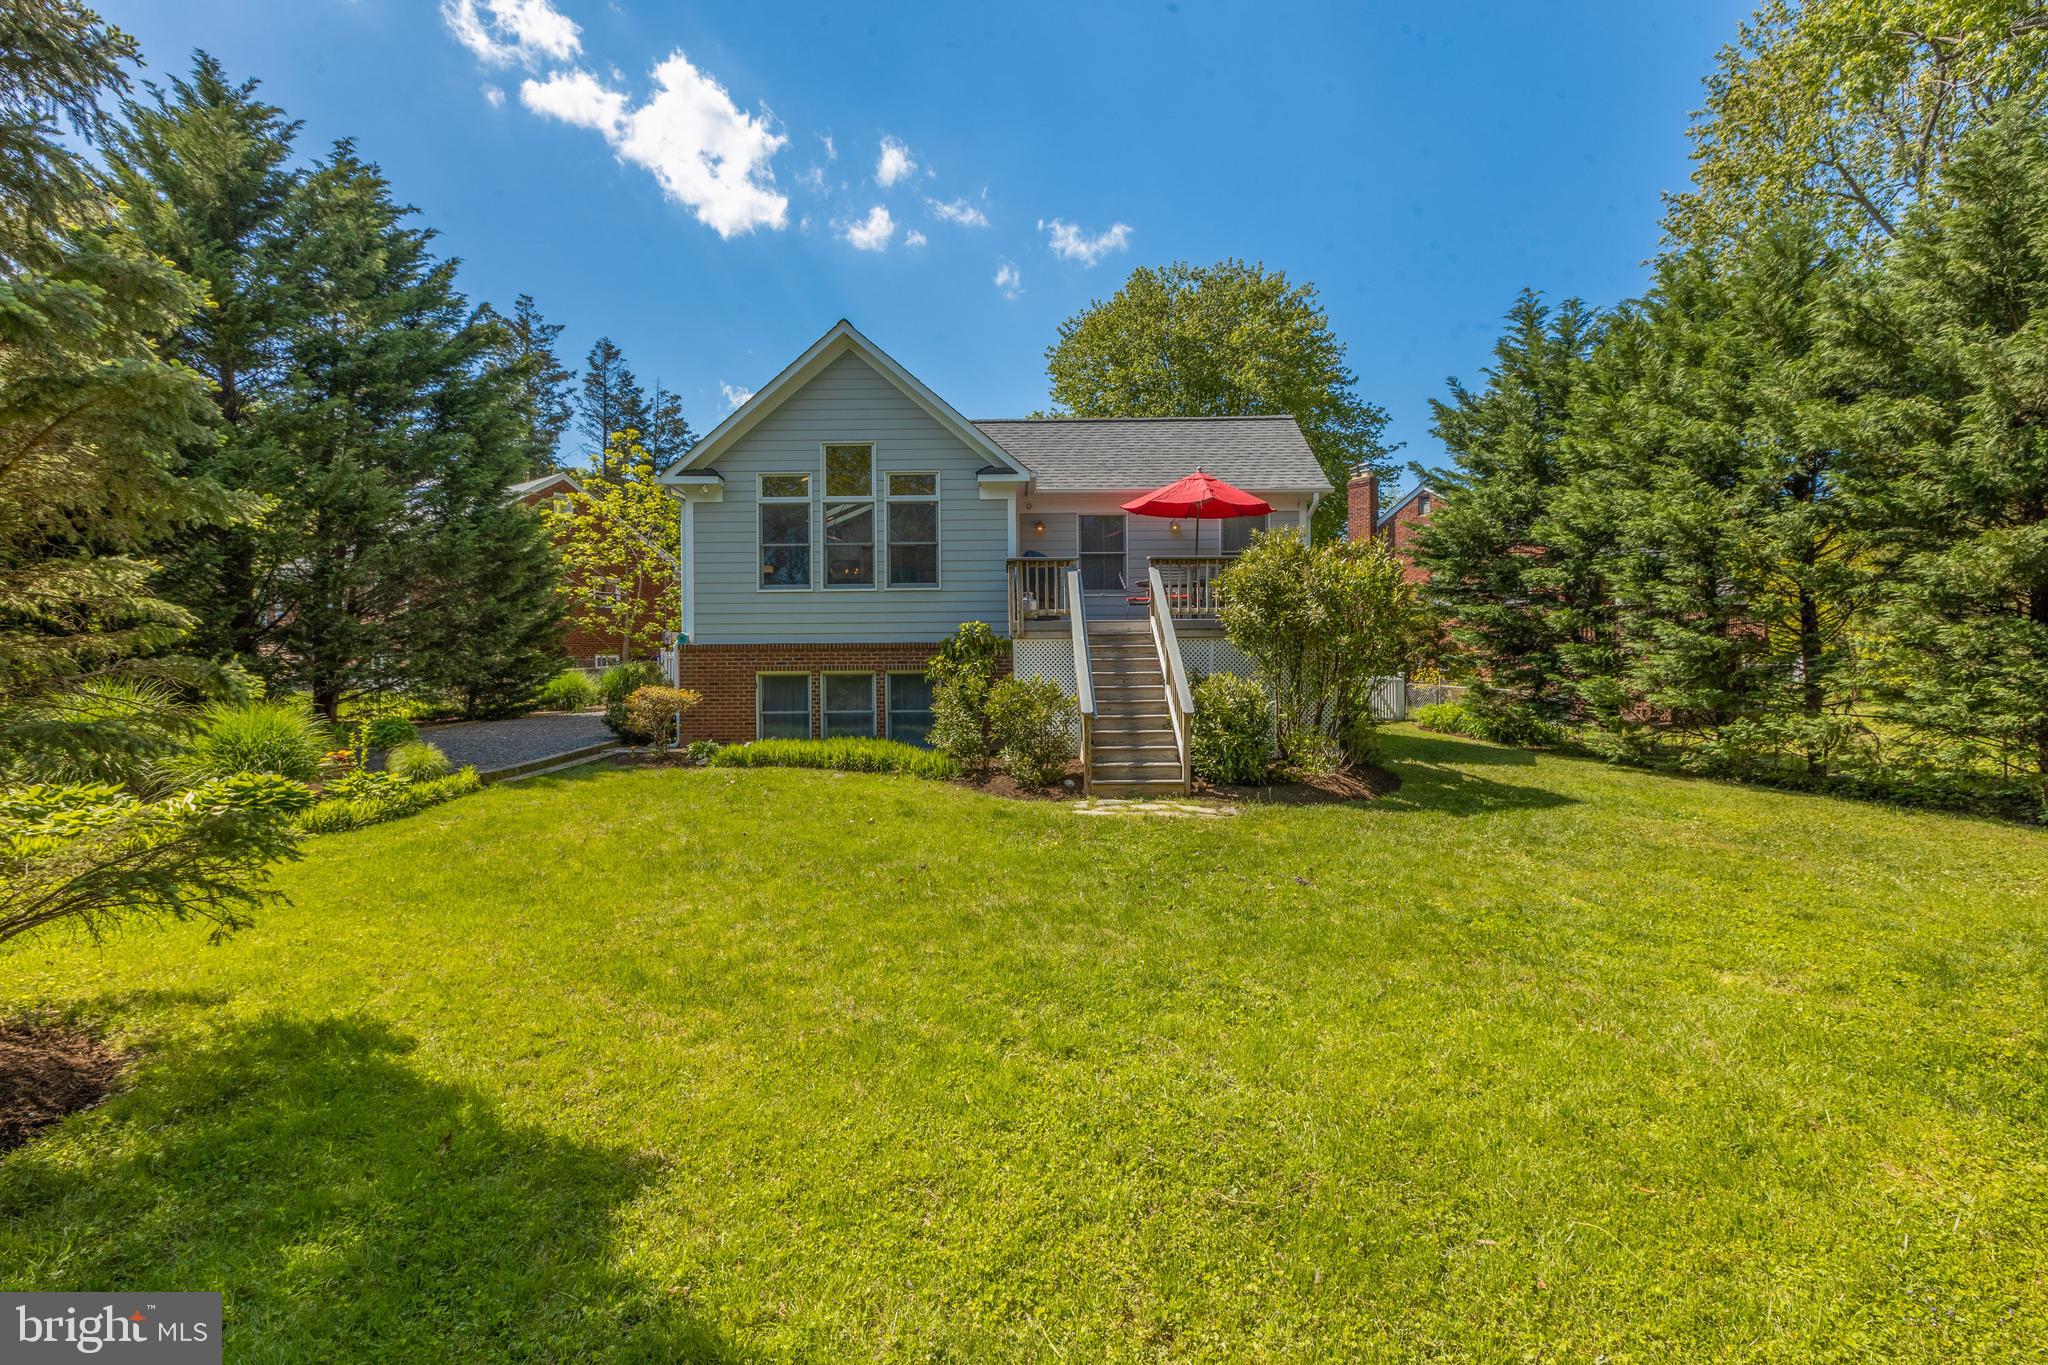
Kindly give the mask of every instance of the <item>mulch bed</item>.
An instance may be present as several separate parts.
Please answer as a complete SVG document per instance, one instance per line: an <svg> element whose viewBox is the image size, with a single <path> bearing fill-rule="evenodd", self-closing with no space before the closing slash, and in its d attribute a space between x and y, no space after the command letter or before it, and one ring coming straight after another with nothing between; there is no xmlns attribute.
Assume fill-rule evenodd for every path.
<svg viewBox="0 0 2048 1365"><path fill-rule="evenodd" d="M0 1154L22 1145L42 1128L98 1103L110 1091L126 1059L82 1031L15 1020L0 1021Z"/></svg>
<svg viewBox="0 0 2048 1365"><path fill-rule="evenodd" d="M1328 774L1288 773L1288 780L1267 785L1218 785L1197 781L1195 793L1233 801L1288 805L1341 804L1377 798L1392 793L1402 784L1399 777L1383 769L1369 765L1358 765Z"/></svg>
<svg viewBox="0 0 2048 1365"><path fill-rule="evenodd" d="M1069 769L1068 781L1072 785L1056 784L1042 789L1025 787L1007 774L996 771L981 779L963 776L950 779L952 784L981 794L1023 801L1069 801L1082 799L1080 766L1076 764Z"/></svg>

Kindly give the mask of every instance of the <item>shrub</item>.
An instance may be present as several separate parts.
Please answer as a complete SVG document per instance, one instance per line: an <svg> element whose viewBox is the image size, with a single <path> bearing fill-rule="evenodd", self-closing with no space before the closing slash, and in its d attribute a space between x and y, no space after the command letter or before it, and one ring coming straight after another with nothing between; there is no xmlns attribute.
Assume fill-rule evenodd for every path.
<svg viewBox="0 0 2048 1365"><path fill-rule="evenodd" d="M431 743L416 741L393 748L386 758L386 770L407 783L446 777L453 769L452 764L443 751Z"/></svg>
<svg viewBox="0 0 2048 1365"><path fill-rule="evenodd" d="M1484 710L1466 701L1434 703L1417 708L1410 718L1424 729L1467 736L1505 745L1524 747L1551 747L1565 742L1569 736L1562 728L1538 716L1526 706L1508 704Z"/></svg>
<svg viewBox="0 0 2048 1365"><path fill-rule="evenodd" d="M1262 685L1234 674L1220 673L1204 677L1193 689L1195 708L1190 721L1190 744L1195 774L1212 783L1229 784L1257 782L1265 777L1273 749L1273 716L1269 699Z"/></svg>
<svg viewBox="0 0 2048 1365"><path fill-rule="evenodd" d="M680 716L702 699L696 691L662 686L644 686L634 690L621 707L624 728L620 733L646 742L669 743L676 738Z"/></svg>
<svg viewBox="0 0 2048 1365"><path fill-rule="evenodd" d="M658 664L648 661L637 661L619 664L606 669L600 676L597 685L598 696L608 707L614 704L623 704L633 691L641 687L661 685L664 681Z"/></svg>
<svg viewBox="0 0 2048 1365"><path fill-rule="evenodd" d="M928 736L930 743L974 773L986 772L999 750L987 711L989 693L1001 675L1005 644L985 621L963 622L956 633L927 664L926 677L932 685L932 726Z"/></svg>
<svg viewBox="0 0 2048 1365"><path fill-rule="evenodd" d="M557 674L544 684L537 696L537 704L543 709L562 711L578 711L588 708L598 699L598 687L581 670L569 669Z"/></svg>
<svg viewBox="0 0 2048 1365"><path fill-rule="evenodd" d="M1429 704L1415 709L1409 718L1423 729L1477 737L1477 722L1464 702L1448 701Z"/></svg>
<svg viewBox="0 0 2048 1365"><path fill-rule="evenodd" d="M328 727L301 704L258 702L210 707L201 717L199 728L186 752L167 761L165 767L177 780L189 784L245 773L270 773L304 783L315 778L331 744Z"/></svg>
<svg viewBox="0 0 2048 1365"><path fill-rule="evenodd" d="M992 739L1009 774L1028 787L1045 787L1062 778L1076 753L1072 725L1076 705L1056 684L1042 677L1000 679L987 690L986 711Z"/></svg>
<svg viewBox="0 0 2048 1365"><path fill-rule="evenodd" d="M412 782L399 781L389 774L359 773L327 788L330 794L299 816L298 828L307 834L325 834L358 828L407 815L480 789L483 785L472 767L445 776Z"/></svg>
<svg viewBox="0 0 2048 1365"><path fill-rule="evenodd" d="M701 739L688 743L686 750L687 757L693 762L704 764L712 763L716 754L724 747L717 740Z"/></svg>
<svg viewBox="0 0 2048 1365"><path fill-rule="evenodd" d="M746 744L717 747L708 757L709 766L734 768L791 767L870 773L896 773L942 780L958 775L958 765L945 754L881 738L842 738L821 740L769 739Z"/></svg>
<svg viewBox="0 0 2048 1365"><path fill-rule="evenodd" d="M418 729L408 720L398 715L382 715L369 720L365 728L363 742L367 748L387 750L418 741Z"/></svg>

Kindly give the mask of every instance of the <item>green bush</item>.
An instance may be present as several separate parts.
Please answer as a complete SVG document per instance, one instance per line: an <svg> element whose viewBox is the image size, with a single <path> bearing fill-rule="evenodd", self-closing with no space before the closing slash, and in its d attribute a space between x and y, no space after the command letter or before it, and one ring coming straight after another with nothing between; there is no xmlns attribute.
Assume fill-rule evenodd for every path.
<svg viewBox="0 0 2048 1365"><path fill-rule="evenodd" d="M387 750L418 741L418 729L408 720L398 715L383 715L371 719L367 724L364 734L364 743L371 749Z"/></svg>
<svg viewBox="0 0 2048 1365"><path fill-rule="evenodd" d="M790 767L873 773L897 773L941 780L958 775L959 767L948 755L889 740L876 738L841 738L821 740L773 739L719 747L707 757L710 766L735 768Z"/></svg>
<svg viewBox="0 0 2048 1365"><path fill-rule="evenodd" d="M687 757L693 762L704 764L712 763L715 755L724 747L717 740L701 739L689 743L686 748Z"/></svg>
<svg viewBox="0 0 2048 1365"><path fill-rule="evenodd" d="M665 681L658 664L650 661L635 661L612 666L601 674L597 684L598 697L609 707L615 704L622 705L631 694L640 687L660 685Z"/></svg>
<svg viewBox="0 0 2048 1365"><path fill-rule="evenodd" d="M340 783L330 785L326 796L298 817L298 827L307 834L324 834L354 829L407 815L480 789L482 784L473 767L444 776L412 782L401 781L389 774L356 774Z"/></svg>
<svg viewBox="0 0 2048 1365"><path fill-rule="evenodd" d="M202 714L199 726L186 751L166 761L165 768L176 780L189 784L245 773L269 773L305 783L314 779L331 742L328 727L301 704L258 702L212 706Z"/></svg>
<svg viewBox="0 0 2048 1365"><path fill-rule="evenodd" d="M644 686L634 690L620 707L620 726L613 727L621 736L641 742L666 745L676 738L680 717L702 699L696 691L662 686ZM611 723L611 708L607 707L607 723Z"/></svg>
<svg viewBox="0 0 2048 1365"><path fill-rule="evenodd" d="M1523 706L1505 705L1484 709L1466 700L1429 704L1415 709L1410 718L1423 729L1452 733L1517 747L1552 747L1566 742L1569 737L1566 731Z"/></svg>
<svg viewBox="0 0 2048 1365"><path fill-rule="evenodd" d="M972 621L964 622L927 665L926 676L932 686L932 726L927 738L933 747L950 755L962 766L975 774L987 771L999 750L987 712L989 693L1001 675L1006 644L986 622Z"/></svg>
<svg viewBox="0 0 2048 1365"><path fill-rule="evenodd" d="M593 705L599 696L598 686L580 670L570 669L557 674L545 684L537 695L538 706L542 709L561 711L580 711Z"/></svg>
<svg viewBox="0 0 2048 1365"><path fill-rule="evenodd" d="M1428 704L1415 709L1408 718L1425 730L1478 737L1478 722L1464 702L1447 701Z"/></svg>
<svg viewBox="0 0 2048 1365"><path fill-rule="evenodd" d="M416 782L444 777L453 771L452 764L443 751L431 743L416 741L393 748L386 758L386 769L403 781Z"/></svg>
<svg viewBox="0 0 2048 1365"><path fill-rule="evenodd" d="M1273 714L1266 690L1255 681L1234 674L1218 673L1203 678L1193 689L1195 708L1190 723L1190 746L1195 775L1216 784L1259 783L1265 777L1273 751Z"/></svg>
<svg viewBox="0 0 2048 1365"><path fill-rule="evenodd" d="M1000 679L988 690L986 708L992 738L1007 772L1028 787L1047 787L1064 776L1076 753L1072 724L1076 703L1054 683L1042 677Z"/></svg>

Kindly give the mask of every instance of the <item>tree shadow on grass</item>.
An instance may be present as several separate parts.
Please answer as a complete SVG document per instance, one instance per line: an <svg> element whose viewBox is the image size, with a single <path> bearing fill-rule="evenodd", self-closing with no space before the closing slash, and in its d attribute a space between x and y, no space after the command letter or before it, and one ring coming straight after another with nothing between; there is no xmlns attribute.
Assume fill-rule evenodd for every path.
<svg viewBox="0 0 2048 1365"><path fill-rule="evenodd" d="M1510 782L1468 771L1473 768L1533 768L1536 756L1526 751L1457 738L1416 734L1389 736L1383 757L1387 768L1401 778L1401 787L1373 802L1375 810L1435 812L1463 816L1514 810L1547 809L1577 804L1577 799L1544 787Z"/></svg>
<svg viewBox="0 0 2048 1365"><path fill-rule="evenodd" d="M198 1051L151 1058L120 1097L0 1160L0 1260L38 1268L8 1275L13 1289L161 1288L222 1290L227 1296L226 1346L230 1358L365 1360L529 1359L723 1361L738 1359L731 1347L666 1294L617 1270L611 1245L614 1216L658 1174L658 1162L503 1123L480 1095L425 1076L405 1059L411 1044L374 1022L357 1019L306 1021L274 1016L224 1032Z"/></svg>

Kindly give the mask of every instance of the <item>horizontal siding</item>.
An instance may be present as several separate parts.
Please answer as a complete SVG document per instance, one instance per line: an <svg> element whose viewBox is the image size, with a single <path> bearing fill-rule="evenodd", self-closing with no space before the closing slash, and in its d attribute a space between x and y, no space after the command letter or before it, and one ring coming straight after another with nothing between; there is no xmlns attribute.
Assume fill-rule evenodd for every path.
<svg viewBox="0 0 2048 1365"><path fill-rule="evenodd" d="M1052 558L1072 558L1078 553L1078 518L1081 513L1117 513L1127 497L1106 495L1093 498L1077 495L1027 497L1018 504L1018 544L1020 555L1036 552ZM1143 581L1148 558L1220 554L1222 522L1182 521L1180 534L1172 534L1170 520L1125 513L1127 581L1134 586ZM1304 525L1306 498L1274 496L1268 499L1275 507L1267 526ZM1034 530L1034 524L1041 521L1046 525L1042 535Z"/></svg>
<svg viewBox="0 0 2048 1365"><path fill-rule="evenodd" d="M945 639L965 620L985 620L1002 631L1006 618L1007 501L981 499L975 475L987 461L854 354L838 359L754 427L715 463L725 485L722 500L700 504L694 511L696 611L694 639L706 644L878 642L927 642ZM940 478L940 589L824 589L821 442L874 441L877 473L938 471ZM806 471L813 475L812 545L813 586L806 590L762 590L757 555L757 474ZM886 575L885 513L877 512L877 570Z"/></svg>

